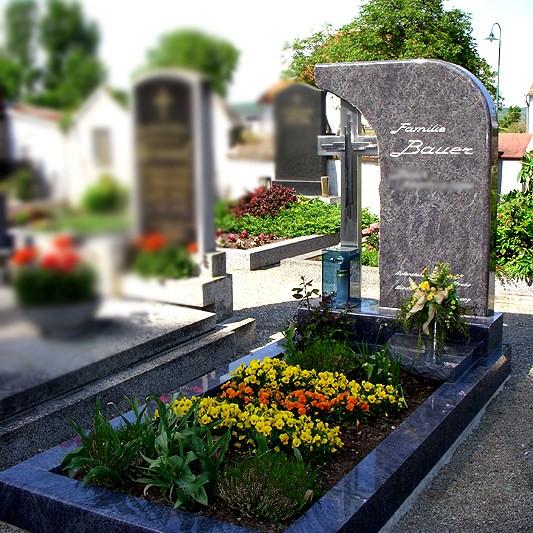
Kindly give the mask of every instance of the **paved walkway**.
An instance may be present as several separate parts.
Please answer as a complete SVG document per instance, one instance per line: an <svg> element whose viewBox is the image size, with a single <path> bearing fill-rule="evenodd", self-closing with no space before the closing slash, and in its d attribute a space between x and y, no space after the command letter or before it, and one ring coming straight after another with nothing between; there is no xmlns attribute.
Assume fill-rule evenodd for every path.
<svg viewBox="0 0 533 533"><path fill-rule="evenodd" d="M533 296L499 295L496 299L495 309L505 313L504 342L512 347L512 371L510 379L503 390L488 407L477 428L459 447L448 463L414 501L413 505L399 521L387 530L393 533L471 533L513 533L533 531L533 352L532 348L533 328ZM313 286L320 289L319 271L314 267L293 264L251 272L234 272L234 307L237 314L257 319L258 347L278 337L299 304L292 297L292 288L299 285L301 274L316 281ZM378 298L375 276L363 277L363 297ZM19 531L0 524L0 532Z"/></svg>

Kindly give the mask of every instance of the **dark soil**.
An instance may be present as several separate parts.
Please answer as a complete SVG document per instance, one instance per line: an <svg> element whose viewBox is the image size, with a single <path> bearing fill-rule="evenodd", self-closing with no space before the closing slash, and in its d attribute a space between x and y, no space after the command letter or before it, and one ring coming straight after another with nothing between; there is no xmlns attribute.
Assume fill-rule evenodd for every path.
<svg viewBox="0 0 533 533"><path fill-rule="evenodd" d="M397 415L373 420L369 423L358 426L348 426L344 428L341 437L344 445L334 459L321 465L317 479L319 485L325 493L330 489L362 460L404 420L413 412L440 386L440 382L435 381L402 372L401 382L404 389L404 396L409 407ZM284 531L295 519L276 525L260 520L256 520L238 516L217 497L208 508L200 510L202 515L221 521L229 522L261 532L276 533Z"/></svg>

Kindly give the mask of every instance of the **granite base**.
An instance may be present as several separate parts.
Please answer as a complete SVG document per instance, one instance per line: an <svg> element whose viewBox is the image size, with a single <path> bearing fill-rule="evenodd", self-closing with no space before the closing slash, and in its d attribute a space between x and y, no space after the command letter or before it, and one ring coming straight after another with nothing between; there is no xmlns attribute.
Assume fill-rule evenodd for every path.
<svg viewBox="0 0 533 533"><path fill-rule="evenodd" d="M344 531L377 533L404 501L431 470L505 381L510 372L510 349L498 349L487 358L479 358L472 367L453 383L445 383L372 452L286 530L292 533L326 533ZM62 458L78 444L70 441L0 473L0 519L26 529L43 533L82 532L99 533L127 532L135 533L188 531L207 532L239 532L250 531L235 525L211 520L202 516L176 510L95 486L82 486L79 482L57 474ZM229 370L228 366L216 374L215 384L225 380ZM198 388L193 383L189 388L197 393L203 390L202 384L209 385L207 378ZM270 345L267 355L272 356L280 351L277 345ZM265 354L259 351L251 357L260 357Z"/></svg>

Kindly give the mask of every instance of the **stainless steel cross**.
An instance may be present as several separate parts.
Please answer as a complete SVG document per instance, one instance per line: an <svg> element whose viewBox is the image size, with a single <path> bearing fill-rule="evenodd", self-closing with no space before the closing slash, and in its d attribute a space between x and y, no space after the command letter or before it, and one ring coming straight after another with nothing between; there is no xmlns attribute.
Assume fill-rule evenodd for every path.
<svg viewBox="0 0 533 533"><path fill-rule="evenodd" d="M361 115L358 110L345 101L341 99L341 135L334 136L328 135L317 136L318 155L328 156L341 155L341 218L340 241L341 245L355 246L360 248L361 234L361 156L378 156L377 137L362 135Z"/></svg>

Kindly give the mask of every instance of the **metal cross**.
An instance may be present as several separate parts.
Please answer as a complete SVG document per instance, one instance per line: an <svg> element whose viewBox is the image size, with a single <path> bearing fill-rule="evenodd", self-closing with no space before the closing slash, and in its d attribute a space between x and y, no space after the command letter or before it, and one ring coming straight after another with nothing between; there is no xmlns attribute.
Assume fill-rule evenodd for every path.
<svg viewBox="0 0 533 533"><path fill-rule="evenodd" d="M341 136L322 135L317 137L318 147L318 155L329 156L342 154L341 163L341 197L342 195L340 241L341 245L355 246L360 248L361 228L361 156L378 156L377 138L373 136L362 136L361 121L361 113L346 101L341 100Z"/></svg>

